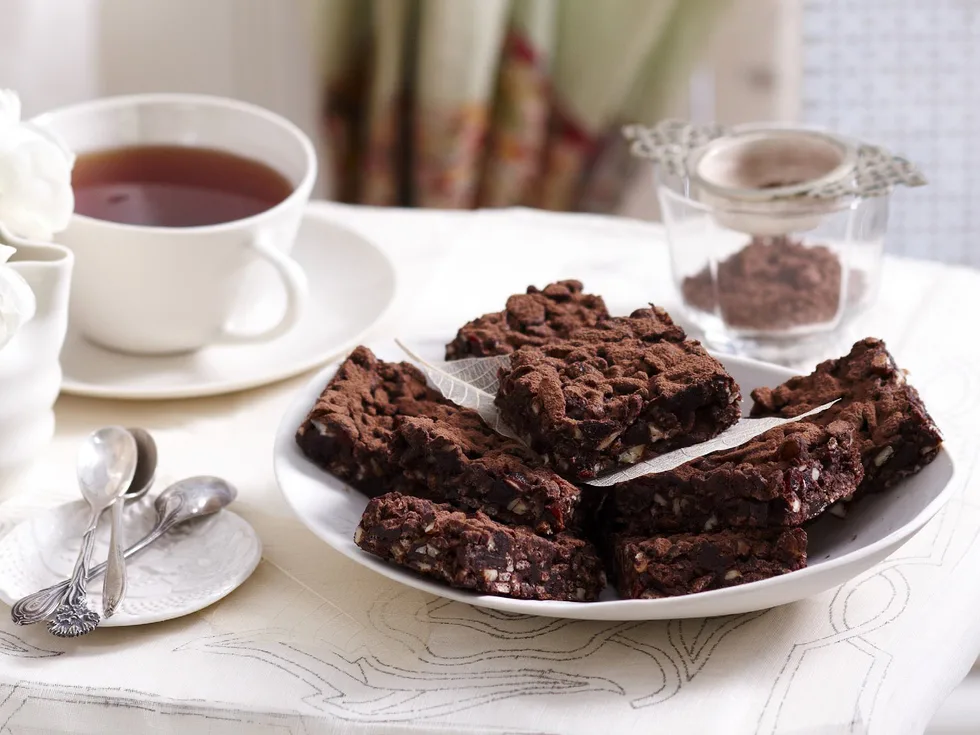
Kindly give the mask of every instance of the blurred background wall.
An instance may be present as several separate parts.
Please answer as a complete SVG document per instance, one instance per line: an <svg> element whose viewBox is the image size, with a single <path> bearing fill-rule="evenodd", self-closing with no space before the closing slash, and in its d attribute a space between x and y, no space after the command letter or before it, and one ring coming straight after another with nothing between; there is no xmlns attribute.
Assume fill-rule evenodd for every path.
<svg viewBox="0 0 980 735"><path fill-rule="evenodd" d="M221 94L248 100L285 114L324 143L323 154L331 157L325 115L334 100L345 57L356 62L358 53L370 61L380 43L364 43L365 26L386 44L393 33L376 30L399 21L396 8L424 5L437 11L429 36L417 54L437 70L467 62L480 77L464 24L469 21L495 50L487 66L498 64L515 4L539 5L552 14L551 27L537 34L541 55L553 58L560 24L556 14L560 4L618 8L620 25L628 28L637 12L646 17L647 28L637 33L629 70L623 70L625 49L615 33L605 49L590 41L592 27L566 33L587 66L605 65L592 75L596 95L618 84L618 100L597 101L595 106L624 107L623 99L645 66L653 79L672 80L649 106L666 114L735 121L793 114L780 100L793 97L778 88L783 82L772 77L772 69L780 66L781 38L790 35L778 0L691 0L706 9L689 15L696 32L686 31L693 40L667 56L667 63L642 56L655 48L657 34L666 35L677 0L613 0L600 4L579 0L490 0L495 12L466 18L445 13L446 7L484 4L439 0L106 0L0 0L0 40L0 83L20 91L27 114L100 95L163 90ZM575 104L588 108L592 96L575 88L582 75L572 59L565 77ZM321 192L339 195L334 168L326 166ZM655 216L643 194L628 211L636 216ZM484 94L494 96L498 86L493 74L485 74ZM432 86L467 85L448 72ZM725 42L752 29L757 39L739 45ZM423 50L441 41L445 58ZM608 20L615 32L616 13L602 12L595 17ZM354 20L353 7L373 8ZM404 26L401 35L419 34L419 28ZM464 53L454 58L453 38ZM677 59L683 69L671 69Z"/></svg>
<svg viewBox="0 0 980 735"><path fill-rule="evenodd" d="M63 0L0 0L0 84L20 91L27 114L98 95L161 90L215 93L256 102L291 117L319 141L325 164L320 194L353 201L455 207L513 204L616 212L656 219L656 202L644 176L637 177L611 143L620 121L675 116L732 123L756 120L799 120L879 142L921 164L931 186L896 194L888 249L895 253L980 265L980 249L971 246L980 226L970 205L976 156L973 88L980 73L976 19L980 3L967 0L530 0ZM486 149L492 162L511 156L516 165L487 165ZM397 112L385 117L383 102L395 99Z"/></svg>

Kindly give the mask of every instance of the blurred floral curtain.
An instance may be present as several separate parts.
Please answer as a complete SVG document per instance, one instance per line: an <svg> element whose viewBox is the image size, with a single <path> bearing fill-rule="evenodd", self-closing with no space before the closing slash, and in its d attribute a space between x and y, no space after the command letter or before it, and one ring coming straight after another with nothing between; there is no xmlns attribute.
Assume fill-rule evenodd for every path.
<svg viewBox="0 0 980 735"><path fill-rule="evenodd" d="M610 211L616 207L629 178L631 163L618 132L622 122L658 120L678 86L685 84L715 22L729 0L328 0L322 39L327 88L325 121L336 199L363 204L461 208L525 205L557 210Z"/></svg>

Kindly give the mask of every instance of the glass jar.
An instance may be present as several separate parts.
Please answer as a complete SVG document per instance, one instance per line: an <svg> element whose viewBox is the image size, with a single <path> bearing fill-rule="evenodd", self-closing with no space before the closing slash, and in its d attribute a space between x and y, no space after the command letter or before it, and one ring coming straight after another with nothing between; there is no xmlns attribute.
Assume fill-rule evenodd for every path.
<svg viewBox="0 0 980 735"><path fill-rule="evenodd" d="M687 319L703 332L703 340L713 349L786 364L825 356L826 349L837 342L844 327L877 298L888 211L888 196L843 196L814 208L812 201L783 200L760 220L758 203L744 205L697 194L688 177L668 173L663 166L654 165L654 176L670 251L673 277ZM752 235L754 223L765 223L756 229Z"/></svg>

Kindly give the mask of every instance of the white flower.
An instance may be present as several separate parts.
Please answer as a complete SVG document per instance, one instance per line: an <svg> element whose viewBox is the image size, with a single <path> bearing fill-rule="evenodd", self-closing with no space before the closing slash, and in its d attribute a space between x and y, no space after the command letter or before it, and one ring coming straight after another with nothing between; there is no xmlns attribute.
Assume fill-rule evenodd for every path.
<svg viewBox="0 0 980 735"><path fill-rule="evenodd" d="M71 172L76 158L56 134L30 122L20 121L21 107L19 98L14 91L0 89L0 221L15 235L28 239L47 241L67 226L74 208L74 198L71 186Z"/></svg>
<svg viewBox="0 0 980 735"><path fill-rule="evenodd" d="M4 347L19 329L21 325L33 317L36 306L34 294L22 276L6 264L7 260L15 253L14 249L0 244L0 350Z"/></svg>

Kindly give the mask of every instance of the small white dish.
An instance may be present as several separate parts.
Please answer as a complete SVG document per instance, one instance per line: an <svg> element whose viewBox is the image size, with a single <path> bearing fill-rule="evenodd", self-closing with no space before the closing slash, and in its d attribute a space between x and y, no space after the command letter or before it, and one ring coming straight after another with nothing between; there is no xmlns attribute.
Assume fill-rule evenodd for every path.
<svg viewBox="0 0 980 735"><path fill-rule="evenodd" d="M312 204L307 207L292 254L308 275L310 298L298 325L284 336L264 343L208 347L194 353L170 356L141 356L115 353L88 342L70 329L61 357L63 373L62 391L70 394L103 398L142 400L191 398L235 392L286 379L322 364L355 344L360 337L386 314L395 297L396 277L393 265L384 253L362 236L332 221L327 209ZM282 310L283 294L271 293L253 305L252 311L274 313Z"/></svg>
<svg viewBox="0 0 980 735"><path fill-rule="evenodd" d="M351 559L398 582L441 597L508 613L596 620L654 620L729 615L765 609L810 597L842 584L874 566L905 543L941 509L953 493L953 463L945 449L926 469L885 493L869 496L854 505L844 520L827 514L809 529L809 565L804 569L764 581L690 595L650 600L620 600L609 587L597 603L530 601L485 595L454 589L427 579L364 552L353 543L353 534L369 499L308 461L297 448L295 431L338 366L330 365L313 378L299 393L279 425L274 450L275 475L284 496L303 523L330 546ZM745 397L756 387L777 385L794 374L785 368L740 357L716 355L738 382ZM384 360L401 360L405 357L392 342L371 348ZM425 358L441 359L441 343L422 353Z"/></svg>
<svg viewBox="0 0 980 735"><path fill-rule="evenodd" d="M141 553L127 561L127 593L120 607L112 617L101 622L100 627L140 625L177 618L200 610L220 600L242 584L252 573L261 559L262 547L258 535L244 519L226 509L214 515L177 526ZM22 522L0 540L0 599L9 606L24 596L70 577L90 510L82 500L55 507ZM151 529L157 516L151 499L144 498L126 506L124 513L124 546L135 543ZM107 514L97 530L93 560L105 560L108 550L109 526ZM89 581L87 590L92 609L101 610L102 577Z"/></svg>

